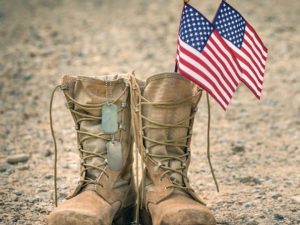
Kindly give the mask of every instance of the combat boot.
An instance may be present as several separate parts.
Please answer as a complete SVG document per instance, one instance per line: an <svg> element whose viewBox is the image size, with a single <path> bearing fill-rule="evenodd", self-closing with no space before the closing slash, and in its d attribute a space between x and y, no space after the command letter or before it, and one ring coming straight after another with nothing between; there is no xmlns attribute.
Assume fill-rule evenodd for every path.
<svg viewBox="0 0 300 225"><path fill-rule="evenodd" d="M126 225L133 221L134 208L136 199L132 170L133 155L132 154L132 140L130 132L131 121L130 110L130 91L127 76L117 76L105 76L97 78L64 76L60 88L62 89L67 101L67 105L75 122L78 143L81 161L81 177L78 185L73 193L48 216L48 225Z"/></svg>
<svg viewBox="0 0 300 225"><path fill-rule="evenodd" d="M190 147L193 123L198 103L203 92L186 78L176 73L167 73L153 76L147 79L145 86L134 92L135 112L135 118L134 125L137 132L137 146L141 154L146 167L144 175L145 179L142 183L140 188L141 196L141 213L140 211L141 224L146 225L214 225L216 222L213 216L191 187L187 175L191 157Z"/></svg>

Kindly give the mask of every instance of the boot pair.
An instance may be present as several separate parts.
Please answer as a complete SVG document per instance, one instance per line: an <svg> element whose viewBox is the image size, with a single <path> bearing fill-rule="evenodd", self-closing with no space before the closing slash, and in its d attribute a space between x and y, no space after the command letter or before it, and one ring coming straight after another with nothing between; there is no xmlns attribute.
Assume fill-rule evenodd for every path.
<svg viewBox="0 0 300 225"><path fill-rule="evenodd" d="M177 73L165 73L152 76L144 82L138 80L131 74L127 75L105 76L97 78L64 76L60 86L65 96L75 124L81 161L80 181L74 192L48 216L48 225L130 225L134 220L136 224L149 225L211 225L216 224L215 219L190 186L187 172L191 158L190 147L194 117L202 92L191 82ZM140 153L144 169L139 191L136 190L133 172L133 142Z"/></svg>

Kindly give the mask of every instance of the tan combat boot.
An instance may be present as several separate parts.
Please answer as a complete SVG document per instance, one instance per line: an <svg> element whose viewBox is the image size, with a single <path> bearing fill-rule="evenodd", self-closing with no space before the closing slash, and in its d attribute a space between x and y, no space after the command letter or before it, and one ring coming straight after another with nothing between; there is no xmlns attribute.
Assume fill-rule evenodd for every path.
<svg viewBox="0 0 300 225"><path fill-rule="evenodd" d="M202 91L198 89L188 80L182 76L176 73L167 73L153 76L148 79L142 91L133 91L135 104L136 105L134 126L138 131L136 135L142 135L137 138L137 146L143 155L145 166L146 166L144 187L139 188L144 192L141 202L142 208L140 215L142 225L213 225L217 223L208 209L198 197L190 186L187 173L191 157L190 151L191 135L192 127L197 105L201 97ZM140 92L143 96L138 96Z"/></svg>
<svg viewBox="0 0 300 225"><path fill-rule="evenodd" d="M66 98L68 107L74 119L77 132L77 136L81 160L81 179L77 187L72 195L68 197L66 201L61 204L48 216L48 225L126 225L133 221L134 208L136 199L132 171L132 164L133 160L132 151L132 139L130 133L131 120L129 102L130 104L130 95L128 80L126 76L119 76L103 76L98 79L85 77L73 77L67 76L63 77L61 88Z"/></svg>

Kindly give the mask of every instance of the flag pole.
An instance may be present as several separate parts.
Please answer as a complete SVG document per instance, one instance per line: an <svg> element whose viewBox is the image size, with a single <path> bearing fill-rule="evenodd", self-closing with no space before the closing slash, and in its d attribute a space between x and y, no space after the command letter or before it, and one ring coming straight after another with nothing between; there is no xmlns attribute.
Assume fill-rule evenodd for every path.
<svg viewBox="0 0 300 225"><path fill-rule="evenodd" d="M207 157L211 172L213 178L217 191L218 193L219 191L219 187L214 171L211 161L210 154L210 129L211 119L211 115L210 102L208 92L206 92L207 102L208 116L207 133Z"/></svg>
<svg viewBox="0 0 300 225"><path fill-rule="evenodd" d="M191 0L183 0L184 4L183 3L182 11L180 15L180 19L177 35L177 39L178 41L178 36L180 27L181 21L182 16L185 4L186 4ZM175 59L175 65L174 72L177 72L178 70L177 59ZM177 58L177 53L176 56Z"/></svg>

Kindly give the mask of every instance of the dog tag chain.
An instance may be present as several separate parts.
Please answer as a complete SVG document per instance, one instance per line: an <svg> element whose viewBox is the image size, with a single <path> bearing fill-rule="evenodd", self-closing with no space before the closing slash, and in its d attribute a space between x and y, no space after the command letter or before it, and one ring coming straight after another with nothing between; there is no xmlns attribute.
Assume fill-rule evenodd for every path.
<svg viewBox="0 0 300 225"><path fill-rule="evenodd" d="M111 98L112 98L111 89L111 81L109 88L106 80L106 87L107 103L102 106L102 118L101 127L102 131L106 134L113 134L117 132L118 130L118 107L117 105L112 103ZM110 92L110 94L107 93Z"/></svg>
<svg viewBox="0 0 300 225"><path fill-rule="evenodd" d="M107 156L107 161L108 167L112 170L117 171L121 170L123 166L122 147L120 142L114 140L114 135L118 130L119 129L118 124L118 107L117 105L112 103L112 91L111 82L109 82L109 87L108 84L108 80L107 78L105 85L106 83L106 93L107 103L102 106L102 118L101 127L102 131L106 134L110 134L111 136L111 140L106 144Z"/></svg>

